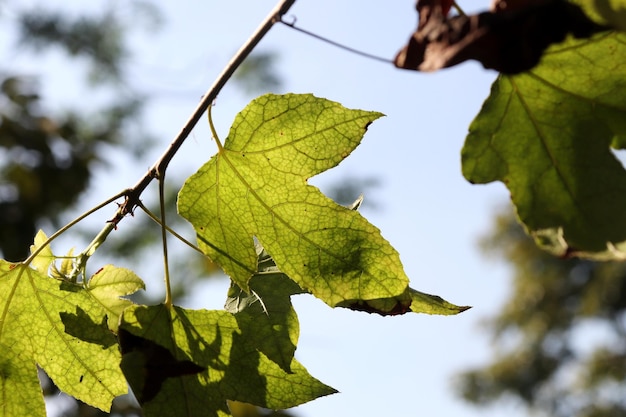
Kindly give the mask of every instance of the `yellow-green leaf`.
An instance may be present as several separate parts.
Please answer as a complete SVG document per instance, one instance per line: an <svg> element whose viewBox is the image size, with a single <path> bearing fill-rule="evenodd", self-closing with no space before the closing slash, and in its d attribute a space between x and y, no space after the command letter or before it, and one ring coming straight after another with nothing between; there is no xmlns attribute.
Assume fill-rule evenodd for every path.
<svg viewBox="0 0 626 417"><path fill-rule="evenodd" d="M358 146L369 123L380 117L381 113L347 109L337 103L307 95L290 94L285 96L265 95L251 102L236 118L227 139L216 155L186 182L179 194L178 208L181 215L193 223L202 250L219 264L242 289L248 290L248 280L258 270L254 238L270 253L279 269L300 286L333 307L347 300L363 300L395 297L407 291L408 281L397 253L381 235L379 230L357 212L336 204L307 182L308 178L336 166Z"/></svg>
<svg viewBox="0 0 626 417"><path fill-rule="evenodd" d="M125 379L119 367L120 356L115 337L103 323L106 313L80 285L47 277L39 271L22 264L12 264L0 259L0 386L3 394L0 403L0 417L25 416L45 416L45 410L37 373L36 364L44 370L61 390L89 404L107 411L113 398L127 391Z"/></svg>
<svg viewBox="0 0 626 417"><path fill-rule="evenodd" d="M409 291L412 300L411 307L411 311L418 313L422 313L434 315L454 315L465 311L471 308L470 306L457 306L437 296L424 293L411 289Z"/></svg>
<svg viewBox="0 0 626 417"><path fill-rule="evenodd" d="M109 329L116 331L118 326L119 318L124 309L133 304L131 301L120 297L132 294L141 289L145 289L145 284L133 271L123 268L116 267L111 265L107 265L100 270L89 280L87 291L102 307L107 312Z"/></svg>

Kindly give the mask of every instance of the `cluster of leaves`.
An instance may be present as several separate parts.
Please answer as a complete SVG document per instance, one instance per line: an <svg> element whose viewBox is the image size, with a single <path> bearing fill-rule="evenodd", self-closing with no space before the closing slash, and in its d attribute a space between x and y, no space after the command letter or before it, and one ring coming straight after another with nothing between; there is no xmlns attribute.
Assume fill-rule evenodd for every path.
<svg viewBox="0 0 626 417"><path fill-rule="evenodd" d="M1 383L5 392L16 394L5 396L0 409L4 415L42 415L43 411L35 364L41 367L63 391L95 407L107 409L115 397L125 393L127 380L146 414L228 416L228 399L276 409L288 408L336 391L313 378L294 357L299 331L297 317L290 301L291 295L309 292L329 304L386 315L402 314L409 311L453 315L467 309L410 288L397 253L373 226L354 209L337 205L305 180L336 165L359 144L367 126L382 114L345 108L336 103L308 95L265 95L253 101L237 117L223 146L218 139L218 154L189 179L179 193L178 211L195 226L201 250L221 265L233 280L225 311L189 310L169 304L151 306L135 305L122 298L144 286L131 271L108 266L83 282L75 282L71 253L59 268L42 234L35 240L34 258L18 265L3 261L1 271L0 346L4 352Z"/></svg>
<svg viewBox="0 0 626 417"><path fill-rule="evenodd" d="M136 305L123 298L144 286L141 280L130 271L108 265L88 279L76 282L74 257L55 258L43 234L37 236L31 257L24 263L0 261L0 389L3 393L0 415L45 415L36 369L40 366L65 393L105 411L129 383L145 414L228 416L230 401L240 401L270 408L288 408L335 391L311 376L294 357L300 327L289 297L303 293L312 294L331 306L387 315L410 313L456 314L467 309L410 288L397 252L355 208L338 205L306 182L309 178L337 165L358 146L369 124L383 115L375 112L347 109L336 103L309 95L265 95L251 102L237 117L223 145L214 131L218 153L186 181L178 196L178 212L195 227L201 252L220 265L232 280L225 311L189 310L173 305L169 296L164 305ZM568 32L585 37L601 27L595 24L584 33L568 29L540 44L541 64L518 75L501 75L471 128L463 153L463 172L470 182L504 181L510 189L520 218L543 246L563 256L623 257L626 227L623 217L624 171L609 149L623 147L626 104L623 91L626 37L607 30L584 39L569 38L543 51L549 44L563 40ZM418 1L421 19L415 41L430 41L457 28L447 16L451 1ZM62 42L72 31L60 31L43 21L27 21L33 30L51 31ZM14 93L14 102L28 110L32 96ZM571 10L569 3L555 0L544 3ZM471 42L489 39L477 32L466 38ZM425 3L439 7L437 14L426 14ZM402 62L417 49L409 44ZM603 18L605 9L595 9Z"/></svg>

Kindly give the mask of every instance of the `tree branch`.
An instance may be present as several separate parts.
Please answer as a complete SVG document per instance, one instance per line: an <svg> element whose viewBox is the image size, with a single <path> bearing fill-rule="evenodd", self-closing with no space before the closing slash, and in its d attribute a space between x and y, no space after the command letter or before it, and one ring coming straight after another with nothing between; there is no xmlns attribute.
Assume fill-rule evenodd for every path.
<svg viewBox="0 0 626 417"><path fill-rule="evenodd" d="M229 62L213 84L208 90L177 136L170 144L168 148L152 167L148 171L126 194L126 199L111 222L116 225L128 214L131 214L138 203L141 195L153 179L161 177L167 168L170 162L199 120L216 98L220 91L236 70L260 41L269 31L274 24L280 21L282 16L288 11L296 0L281 0L260 25L253 35L249 38Z"/></svg>

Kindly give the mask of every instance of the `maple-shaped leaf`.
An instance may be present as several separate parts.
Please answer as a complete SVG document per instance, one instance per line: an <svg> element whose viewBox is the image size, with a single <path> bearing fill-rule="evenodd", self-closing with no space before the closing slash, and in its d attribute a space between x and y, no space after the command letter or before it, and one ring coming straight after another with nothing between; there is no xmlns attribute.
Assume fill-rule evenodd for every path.
<svg viewBox="0 0 626 417"><path fill-rule="evenodd" d="M120 355L115 338L106 325L106 312L81 285L48 277L41 272L23 264L13 264L0 259L0 393L0 416L45 416L44 402L37 374L37 365L41 367L61 390L78 399L102 410L109 410L113 398L127 392L126 382L119 367ZM37 267L44 267L41 261Z"/></svg>
<svg viewBox="0 0 626 417"><path fill-rule="evenodd" d="M379 230L357 212L337 204L325 196L315 187L307 184L307 179L337 165L357 147L370 123L380 117L381 113L347 109L337 103L307 95L288 94L283 96L266 95L252 101L236 118L223 147L218 143L219 153L187 180L179 194L178 207L180 214L192 223L196 231L201 249L211 258L217 261L238 286L247 291L249 278L257 271L257 257L254 238L270 253L279 269L300 286L331 306L350 300L363 300L396 297L406 291L408 282L397 253L381 235Z"/></svg>
<svg viewBox="0 0 626 417"><path fill-rule="evenodd" d="M471 126L462 152L463 174L471 183L486 183L500 179L509 189L519 218L541 246L560 256L586 256L623 259L626 255L626 170L611 151L611 147L623 149L626 145L626 35L609 32L584 41L571 39L549 50L539 66L528 72L515 76L500 76L493 85L491 94Z"/></svg>
<svg viewBox="0 0 626 417"><path fill-rule="evenodd" d="M162 306L134 306L124 310L119 330L120 343L123 356L121 366L147 417L166 415L170 417L208 417L229 415L226 400L234 400L274 409L288 408L336 392L309 375L301 364L292 359L289 373L284 370L258 350L248 331L240 328L234 315L226 311L188 310L176 306L169 308Z"/></svg>

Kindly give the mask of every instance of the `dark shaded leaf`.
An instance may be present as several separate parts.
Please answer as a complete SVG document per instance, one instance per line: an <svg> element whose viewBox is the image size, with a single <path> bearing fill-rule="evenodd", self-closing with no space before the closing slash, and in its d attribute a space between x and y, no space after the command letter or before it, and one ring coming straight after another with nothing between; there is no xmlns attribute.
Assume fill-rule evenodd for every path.
<svg viewBox="0 0 626 417"><path fill-rule="evenodd" d="M291 372L286 372L257 349L255 340L246 328L240 328L236 318L226 311L188 310L173 306L169 308L161 306L133 306L124 311L119 329L123 348L122 368L134 392L140 396L146 416L191 417L207 416L218 417L228 416L227 400L237 400L273 409L288 408L336 392L309 375L302 365L292 358L290 365Z"/></svg>
<svg viewBox="0 0 626 417"><path fill-rule="evenodd" d="M161 390L163 382L167 379L200 373L206 369L188 360L177 360L169 350L148 339L137 336L123 329L119 329L118 335L122 356L121 367L127 377L140 404L151 401Z"/></svg>

